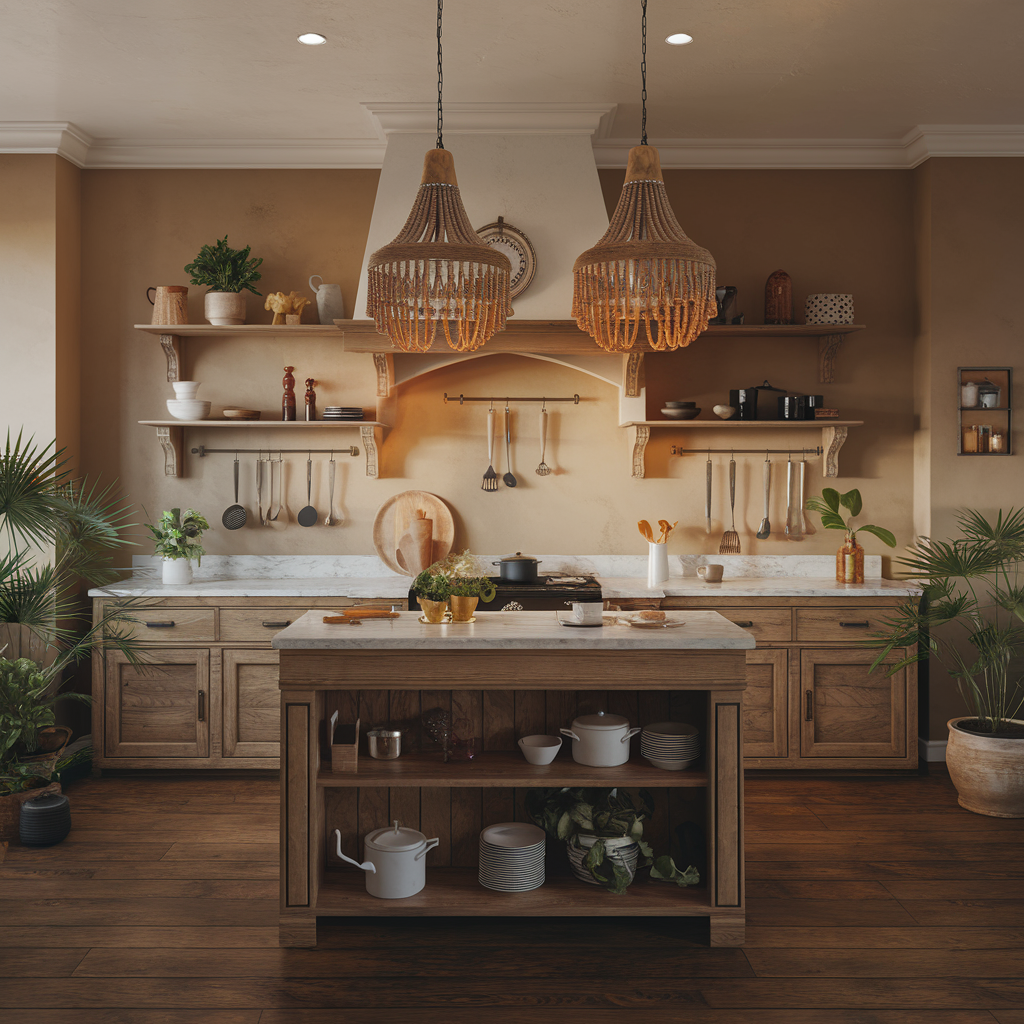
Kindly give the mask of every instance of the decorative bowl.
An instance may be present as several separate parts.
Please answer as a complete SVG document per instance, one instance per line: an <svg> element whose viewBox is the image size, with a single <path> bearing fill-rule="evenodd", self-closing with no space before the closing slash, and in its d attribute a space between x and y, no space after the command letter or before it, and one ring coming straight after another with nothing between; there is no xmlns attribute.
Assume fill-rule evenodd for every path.
<svg viewBox="0 0 1024 1024"><path fill-rule="evenodd" d="M190 401L196 399L196 395L201 383L196 381L176 381L171 383L177 400Z"/></svg>
<svg viewBox="0 0 1024 1024"><path fill-rule="evenodd" d="M665 408L692 408L696 407L696 401L665 401Z"/></svg>
<svg viewBox="0 0 1024 1024"><path fill-rule="evenodd" d="M736 408L729 405L716 405L712 408L715 415L724 420L728 420L734 417L736 412Z"/></svg>
<svg viewBox="0 0 1024 1024"><path fill-rule="evenodd" d="M546 765L551 763L558 753L562 745L562 741L560 737L550 735L534 734L519 739L518 743L525 759L531 764L540 765Z"/></svg>
<svg viewBox="0 0 1024 1024"><path fill-rule="evenodd" d="M259 420L261 416L260 410L255 410L233 407L226 407L223 411L224 417L228 419L247 420Z"/></svg>
<svg viewBox="0 0 1024 1024"><path fill-rule="evenodd" d="M667 406L661 409L661 413L666 417L671 419L688 420L696 418L702 410L696 407L690 408L667 407Z"/></svg>
<svg viewBox="0 0 1024 1024"><path fill-rule="evenodd" d="M168 399L166 403L168 411L172 417L181 420L201 420L208 417L211 409L211 402L198 400L178 400Z"/></svg>

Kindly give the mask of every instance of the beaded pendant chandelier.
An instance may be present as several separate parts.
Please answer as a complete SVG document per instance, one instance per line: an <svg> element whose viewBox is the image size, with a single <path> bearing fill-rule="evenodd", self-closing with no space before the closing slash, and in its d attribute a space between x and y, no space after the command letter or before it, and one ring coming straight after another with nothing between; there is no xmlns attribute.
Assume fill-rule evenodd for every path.
<svg viewBox="0 0 1024 1024"><path fill-rule="evenodd" d="M710 253L690 240L677 221L667 197L657 148L647 145L646 116L646 0L642 0L642 119L641 144L630 149L624 186L607 232L594 247L584 252L575 262L572 315L580 328L590 334L601 348L611 352L628 351L636 342L643 324L647 342L656 352L687 346L701 333L716 314L715 283L716 262Z"/></svg>
<svg viewBox="0 0 1024 1024"><path fill-rule="evenodd" d="M422 179L412 211L399 236L373 253L368 262L367 316L374 319L378 333L388 336L395 348L410 352L425 352L431 348L439 323L449 347L461 353L477 349L504 327L511 312L510 297L511 264L507 256L484 244L473 228L461 200L452 155L443 148L442 67L442 0L437 1L438 102L437 147L426 154Z"/></svg>

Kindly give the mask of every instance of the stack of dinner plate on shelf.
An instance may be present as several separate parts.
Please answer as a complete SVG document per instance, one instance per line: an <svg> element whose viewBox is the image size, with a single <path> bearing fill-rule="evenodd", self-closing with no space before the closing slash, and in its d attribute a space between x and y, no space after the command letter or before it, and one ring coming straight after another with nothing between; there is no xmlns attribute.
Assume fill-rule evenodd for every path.
<svg viewBox="0 0 1024 1024"><path fill-rule="evenodd" d="M700 736L696 727L679 722L662 722L643 727L641 738L641 755L655 766L667 770L681 770L690 766L700 755Z"/></svg>
<svg viewBox="0 0 1024 1024"><path fill-rule="evenodd" d="M362 420L364 416L362 407L348 407L326 406L323 412L323 420Z"/></svg>
<svg viewBox="0 0 1024 1024"><path fill-rule="evenodd" d="M480 834L479 855L479 881L482 886L499 892L521 892L535 889L545 883L545 832L540 828L530 824L518 822L507 822L486 827Z"/></svg>

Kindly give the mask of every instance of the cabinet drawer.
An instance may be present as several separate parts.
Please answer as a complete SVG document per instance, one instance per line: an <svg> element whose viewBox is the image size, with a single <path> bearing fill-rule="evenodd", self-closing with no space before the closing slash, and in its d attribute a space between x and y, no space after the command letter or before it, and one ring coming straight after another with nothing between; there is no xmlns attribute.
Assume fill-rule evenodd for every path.
<svg viewBox="0 0 1024 1024"><path fill-rule="evenodd" d="M308 609L292 607L294 608L222 608L220 612L220 639L225 642L246 641L264 641L269 644L274 635L299 618Z"/></svg>
<svg viewBox="0 0 1024 1024"><path fill-rule="evenodd" d="M892 608L867 607L854 605L816 608L797 608L796 613L796 641L839 641L862 642L873 633L883 628L883 620L893 614Z"/></svg>
<svg viewBox="0 0 1024 1024"><path fill-rule="evenodd" d="M192 642L199 641L207 642L216 640L216 610L212 608L151 608L129 611L130 616L139 621L131 625L133 635L153 644L182 641Z"/></svg>
<svg viewBox="0 0 1024 1024"><path fill-rule="evenodd" d="M723 608L710 604L701 606L705 610L716 611L726 618L750 632L759 642L786 642L792 640L791 610L787 608L737 607ZM666 598L660 603L663 609L695 607L671 598Z"/></svg>

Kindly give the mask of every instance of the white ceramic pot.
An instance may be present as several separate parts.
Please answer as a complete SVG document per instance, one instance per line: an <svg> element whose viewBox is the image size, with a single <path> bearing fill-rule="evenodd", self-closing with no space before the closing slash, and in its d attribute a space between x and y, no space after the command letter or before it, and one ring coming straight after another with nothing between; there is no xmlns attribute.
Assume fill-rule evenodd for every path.
<svg viewBox="0 0 1024 1024"><path fill-rule="evenodd" d="M185 558L172 559L163 557L162 564L162 582L166 585L185 585L192 583L193 575L190 560Z"/></svg>
<svg viewBox="0 0 1024 1024"><path fill-rule="evenodd" d="M367 835L364 842L364 862L360 863L342 854L340 830L335 830L337 855L340 859L366 872L365 885L369 895L384 899L408 898L420 892L425 886L425 858L428 851L439 845L439 838L427 839L420 831L403 827L395 820L393 827L379 829Z"/></svg>
<svg viewBox="0 0 1024 1024"><path fill-rule="evenodd" d="M316 296L319 324L324 325L333 325L335 319L343 319L345 315L342 292L339 284L325 283L319 275L314 275L309 278L309 286ZM320 281L319 285L315 285L313 281Z"/></svg>
<svg viewBox="0 0 1024 1024"><path fill-rule="evenodd" d="M573 738L572 757L578 763L595 767L615 767L628 761L630 751L629 739L641 731L639 727L630 729L627 717L602 712L581 716L574 719L571 729L560 728L561 735Z"/></svg>
<svg viewBox="0 0 1024 1024"><path fill-rule="evenodd" d="M958 727L959 723L973 719L957 718L948 721L949 735L946 751L946 764L952 781L957 790L959 804L969 811L990 816L1013 818L1024 818L1024 738L1002 738L964 730ZM1012 720L1015 725L1024 726L1024 721Z"/></svg>
<svg viewBox="0 0 1024 1024"><path fill-rule="evenodd" d="M188 401L195 400L201 382L193 381L175 381L171 383L175 393L175 399L181 401Z"/></svg>
<svg viewBox="0 0 1024 1024"><path fill-rule="evenodd" d="M230 292L208 291L205 295L205 316L209 323L221 326L244 324L246 315L246 301L244 292Z"/></svg>

